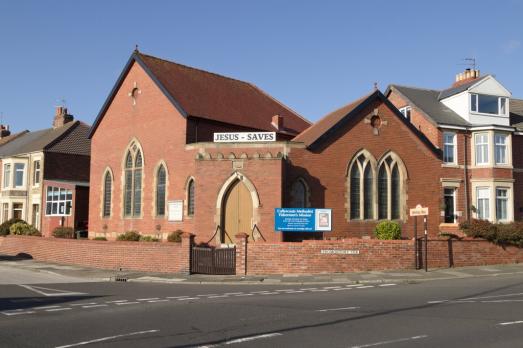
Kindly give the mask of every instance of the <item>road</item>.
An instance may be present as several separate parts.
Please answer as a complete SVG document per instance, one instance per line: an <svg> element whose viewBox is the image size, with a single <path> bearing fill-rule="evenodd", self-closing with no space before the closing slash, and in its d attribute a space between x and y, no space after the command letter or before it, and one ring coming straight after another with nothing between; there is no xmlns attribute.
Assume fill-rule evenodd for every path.
<svg viewBox="0 0 523 348"><path fill-rule="evenodd" d="M111 282L0 285L0 347L247 347L511 347L523 347L523 280L520 274L503 276L431 281L411 284L323 285L203 285Z"/></svg>

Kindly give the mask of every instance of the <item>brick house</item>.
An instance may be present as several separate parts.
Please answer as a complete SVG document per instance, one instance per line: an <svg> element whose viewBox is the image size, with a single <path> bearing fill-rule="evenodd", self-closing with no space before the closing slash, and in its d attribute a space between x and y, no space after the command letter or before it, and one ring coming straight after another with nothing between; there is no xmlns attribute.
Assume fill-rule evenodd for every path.
<svg viewBox="0 0 523 348"><path fill-rule="evenodd" d="M511 98L511 93L491 75L480 76L479 71L469 69L457 75L455 83L449 89L439 90L390 85L385 94L411 124L425 135L433 145L442 151L439 174L433 181L438 181L440 201L440 230L452 232L456 231L459 222L472 218L486 219L495 222L509 222L523 218L523 156L521 152L523 141L523 101Z"/></svg>
<svg viewBox="0 0 523 348"><path fill-rule="evenodd" d="M50 236L54 228L60 225L72 227L76 230L86 228L88 210L87 207L89 180L90 142L87 136L91 127L79 121L74 121L73 116L68 114L66 108L57 107L52 128L31 132L26 132L0 147L1 171L1 181L0 214L2 222L12 218L20 218L31 224L41 231L44 236Z"/></svg>
<svg viewBox="0 0 523 348"><path fill-rule="evenodd" d="M447 227L454 231L467 210L455 191L453 222L446 222L451 205L449 187L461 191L460 186L483 187L482 181L461 182L459 176L463 171L458 161L464 157L458 146L454 145L456 164L443 163L449 156L449 147L442 146L443 133L436 120L417 114L417 104L397 101L398 86L389 87L385 95L377 90L329 114L312 124L251 84L157 58L134 51L102 108L91 130L91 180L89 226L90 237L103 236L112 239L126 231L133 230L165 239L170 232L178 230L194 233L197 241L218 244L237 243L237 233L247 233L253 241L290 241L313 238L370 237L379 220L396 220L402 224L404 237L413 235L413 219L407 214L417 203L429 208L429 234L436 235ZM332 208L332 233L282 233L274 231L274 207ZM481 178L484 173L495 173L490 182L504 182L504 186L489 185L493 190L508 188L506 206L507 221L515 216L509 212L514 203L508 202L520 187L511 181L514 170L505 168L482 168L477 169L475 178ZM275 131L276 141L222 143L213 141L214 132ZM507 136L505 144L517 143L517 130L508 122L486 131L490 138L500 140L498 130ZM508 93L494 78L488 77L490 88L497 87L508 117ZM454 127L467 127L477 119L467 120L456 114ZM469 93L468 86L478 95L484 94L463 82L458 93ZM450 117L445 108L438 104L443 116ZM507 144L505 155L507 161L512 151ZM480 110L484 100L479 96L476 104ZM424 112L433 112L434 104ZM470 174L476 168L467 168Z"/></svg>

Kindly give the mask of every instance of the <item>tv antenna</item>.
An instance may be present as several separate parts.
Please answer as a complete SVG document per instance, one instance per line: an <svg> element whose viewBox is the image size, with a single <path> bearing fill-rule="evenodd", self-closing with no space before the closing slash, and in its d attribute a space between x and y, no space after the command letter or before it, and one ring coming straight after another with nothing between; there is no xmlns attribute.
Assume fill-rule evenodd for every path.
<svg viewBox="0 0 523 348"><path fill-rule="evenodd" d="M477 65L476 62L476 58L474 57L468 57L463 59L463 60L465 63L460 64L468 66L474 70L476 70Z"/></svg>
<svg viewBox="0 0 523 348"><path fill-rule="evenodd" d="M59 106L65 107L67 106L66 101L67 100L63 97L60 99L55 100L58 102Z"/></svg>

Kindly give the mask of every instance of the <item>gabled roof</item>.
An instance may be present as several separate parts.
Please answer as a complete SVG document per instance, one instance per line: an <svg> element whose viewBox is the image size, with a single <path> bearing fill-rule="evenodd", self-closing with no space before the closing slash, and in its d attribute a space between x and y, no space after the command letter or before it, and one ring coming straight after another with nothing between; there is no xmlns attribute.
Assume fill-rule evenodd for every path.
<svg viewBox="0 0 523 348"><path fill-rule="evenodd" d="M361 116L361 112L369 105L376 100L378 100L385 104L398 118L403 123L437 156L441 156L441 151L434 146L426 136L407 120L391 102L378 90L369 94L328 114L321 119L306 130L294 138L293 141L302 142L309 148L312 148L328 138L341 127L342 127L355 117Z"/></svg>
<svg viewBox="0 0 523 348"><path fill-rule="evenodd" d="M488 77L492 76L490 75L487 75L474 79L469 82L463 84L456 87L449 88L441 91L439 95L439 100L449 97L453 95L458 94L467 90L481 81L482 81Z"/></svg>
<svg viewBox="0 0 523 348"><path fill-rule="evenodd" d="M0 146L2 146L25 134L29 132L29 130L25 130L20 132L12 134L11 134L7 136L0 138Z"/></svg>
<svg viewBox="0 0 523 348"><path fill-rule="evenodd" d="M510 101L509 107L510 113L510 125L517 128L519 131L523 131L523 100L511 98Z"/></svg>
<svg viewBox="0 0 523 348"><path fill-rule="evenodd" d="M439 100L440 91L413 87L394 85L389 85L385 93L388 97L392 90L396 91L406 99L409 105L416 108L425 115L426 115L429 120L436 125L440 124L462 126L470 126L471 124L445 105Z"/></svg>
<svg viewBox="0 0 523 348"><path fill-rule="evenodd" d="M106 111L134 62L141 66L184 117L192 116L265 131L277 131L271 124L273 115L283 115L285 131L296 134L308 127L311 123L252 84L158 58L135 51L132 55L96 119L91 130L90 137L94 134Z"/></svg>
<svg viewBox="0 0 523 348"><path fill-rule="evenodd" d="M72 145L66 153L83 155L90 150L90 142L86 136L89 126L78 121L68 123L61 127L57 128L49 128L33 132L29 132L8 143L0 148L0 158L4 158L38 151L61 152L67 144ZM79 136L83 133L84 139ZM63 139L67 143L61 143ZM75 143L74 147L71 143Z"/></svg>

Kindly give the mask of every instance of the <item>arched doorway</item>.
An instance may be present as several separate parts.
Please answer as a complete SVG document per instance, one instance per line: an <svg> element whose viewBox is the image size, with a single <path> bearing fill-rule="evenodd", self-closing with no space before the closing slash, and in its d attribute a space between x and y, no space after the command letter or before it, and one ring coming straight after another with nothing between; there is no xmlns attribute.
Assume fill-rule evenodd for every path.
<svg viewBox="0 0 523 348"><path fill-rule="evenodd" d="M253 217L253 203L251 193L242 180L235 180L230 186L224 197L222 205L221 224L221 231L220 242L230 244L235 242L235 235L239 233L246 233L250 235L251 233Z"/></svg>

